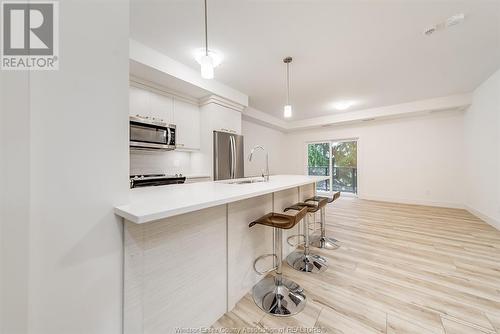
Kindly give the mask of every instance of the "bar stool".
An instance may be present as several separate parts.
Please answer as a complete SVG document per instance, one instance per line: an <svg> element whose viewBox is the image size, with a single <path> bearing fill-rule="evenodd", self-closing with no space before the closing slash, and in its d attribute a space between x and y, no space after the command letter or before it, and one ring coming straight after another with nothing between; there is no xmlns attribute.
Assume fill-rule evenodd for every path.
<svg viewBox="0 0 500 334"><path fill-rule="evenodd" d="M306 297L301 287L296 283L283 277L282 272L282 233L283 229L291 229L305 217L307 213L307 207L298 212L295 216L276 213L272 212L250 223L249 228L257 224L273 227L274 231L274 253L260 256L254 261L254 270L261 275L275 270L276 275L273 277L266 277L256 284L253 288L253 298L258 307L267 313L277 316L290 316L298 313L304 309L306 302ZM267 256L274 256L276 264L273 268L264 271L258 271L256 265L258 261Z"/></svg>
<svg viewBox="0 0 500 334"><path fill-rule="evenodd" d="M325 271L328 267L326 258L315 254L310 254L309 243L309 233L308 214L304 219L304 250L296 250L287 256L287 261L290 266L299 271L317 273ZM318 211L320 207L318 204L300 202L284 209L285 212L289 210L298 210L302 211L305 207L307 209L307 213L314 213ZM326 205L326 199L321 202L323 206Z"/></svg>
<svg viewBox="0 0 500 334"><path fill-rule="evenodd" d="M340 197L340 192L334 193L332 198L320 196L315 196L306 200L305 202L317 202L320 209L320 233L318 234L316 233L311 236L311 240L310 244L315 247L320 248L332 250L341 247L335 243L339 241L326 235L326 228L325 211L325 207L327 203L331 203L336 200ZM324 203L323 205L320 203Z"/></svg>

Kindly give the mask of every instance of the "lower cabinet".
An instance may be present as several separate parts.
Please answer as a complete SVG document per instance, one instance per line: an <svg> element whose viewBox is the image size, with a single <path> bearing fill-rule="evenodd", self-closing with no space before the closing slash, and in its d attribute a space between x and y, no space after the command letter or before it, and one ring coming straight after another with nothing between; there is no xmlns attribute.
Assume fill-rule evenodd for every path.
<svg viewBox="0 0 500 334"><path fill-rule="evenodd" d="M175 333L178 328L196 328L210 326L227 311L226 299L226 204L145 224L136 224L125 221L124 258L124 334L155 333Z"/></svg>
<svg viewBox="0 0 500 334"><path fill-rule="evenodd" d="M244 295L250 292L255 284L264 277L255 272L253 266L254 261L259 255L273 253L273 229L259 224L249 228L250 222L272 211L282 212L284 208L308 197L314 195L314 185L307 185L247 199L197 211L145 224L136 224L125 221L124 230L124 334L176 333L183 328L205 328L210 326L226 312L231 310ZM283 231L283 257L293 250L286 242L287 236L298 233L299 225L291 229ZM267 264L272 265L271 257Z"/></svg>

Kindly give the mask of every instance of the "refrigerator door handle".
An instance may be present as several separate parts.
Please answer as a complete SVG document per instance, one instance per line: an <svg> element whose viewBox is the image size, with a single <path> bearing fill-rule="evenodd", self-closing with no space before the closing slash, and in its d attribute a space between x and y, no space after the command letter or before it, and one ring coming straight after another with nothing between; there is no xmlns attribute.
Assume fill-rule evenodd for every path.
<svg viewBox="0 0 500 334"><path fill-rule="evenodd" d="M230 136L230 148L231 152L230 173L230 178L233 179L235 178L235 141L234 136Z"/></svg>
<svg viewBox="0 0 500 334"><path fill-rule="evenodd" d="M217 134L214 134L214 176L214 180L218 180L219 171L219 167L218 160L216 157L218 156L218 138Z"/></svg>

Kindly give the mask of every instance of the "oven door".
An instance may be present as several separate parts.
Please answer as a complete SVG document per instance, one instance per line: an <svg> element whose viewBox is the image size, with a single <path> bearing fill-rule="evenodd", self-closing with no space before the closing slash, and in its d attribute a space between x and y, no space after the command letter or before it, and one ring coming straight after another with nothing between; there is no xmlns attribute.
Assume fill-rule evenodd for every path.
<svg viewBox="0 0 500 334"><path fill-rule="evenodd" d="M136 149L167 150L171 150L175 149L175 144L173 144L171 128L153 124L131 121L130 122L130 147Z"/></svg>

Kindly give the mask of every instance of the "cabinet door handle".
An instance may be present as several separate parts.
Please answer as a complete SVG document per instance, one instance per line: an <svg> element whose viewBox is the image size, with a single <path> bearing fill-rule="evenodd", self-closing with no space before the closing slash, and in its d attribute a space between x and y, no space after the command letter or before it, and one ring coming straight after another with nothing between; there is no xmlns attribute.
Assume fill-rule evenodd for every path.
<svg viewBox="0 0 500 334"><path fill-rule="evenodd" d="M171 145L171 132L170 128L167 128L167 145Z"/></svg>

